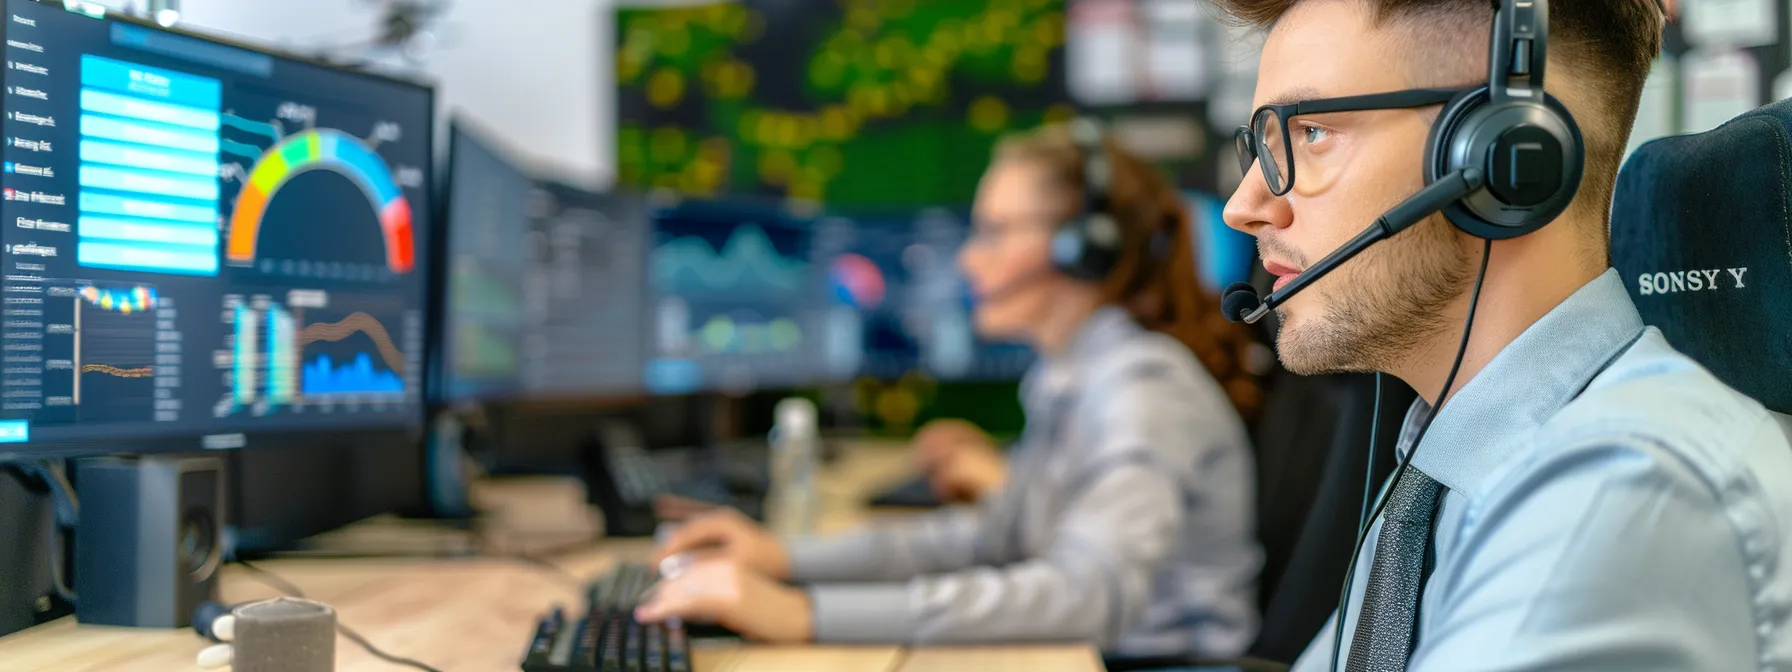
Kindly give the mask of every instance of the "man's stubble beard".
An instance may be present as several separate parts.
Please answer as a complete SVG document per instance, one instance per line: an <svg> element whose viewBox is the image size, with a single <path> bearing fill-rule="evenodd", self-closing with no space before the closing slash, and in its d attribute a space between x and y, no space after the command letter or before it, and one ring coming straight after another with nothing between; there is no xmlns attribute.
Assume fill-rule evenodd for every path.
<svg viewBox="0 0 1792 672"><path fill-rule="evenodd" d="M1330 288L1318 315L1309 315L1295 328L1283 327L1278 335L1278 355L1285 368L1298 375L1388 371L1452 325L1443 313L1451 302L1468 290L1473 280L1472 255L1458 241L1455 228L1436 213L1410 229L1370 248L1321 281ZM1278 317L1285 326L1288 315L1278 310Z"/></svg>

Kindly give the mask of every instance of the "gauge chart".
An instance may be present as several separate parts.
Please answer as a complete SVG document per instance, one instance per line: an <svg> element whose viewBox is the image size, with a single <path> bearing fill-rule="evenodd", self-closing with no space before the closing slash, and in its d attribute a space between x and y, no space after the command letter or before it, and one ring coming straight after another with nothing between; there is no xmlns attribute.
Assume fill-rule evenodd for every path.
<svg viewBox="0 0 1792 672"><path fill-rule="evenodd" d="M234 187L234 200L223 221L223 264L228 267L255 270L267 275L358 282L386 282L411 273L418 263L413 204L407 192L423 188L420 168L393 164L381 152L404 132L397 124L377 120L333 119L334 127L319 126L317 109L291 101L259 100L247 94L233 100L241 105L221 112L219 150L223 163L218 172L227 191ZM267 118L248 113L251 109L271 112Z"/></svg>

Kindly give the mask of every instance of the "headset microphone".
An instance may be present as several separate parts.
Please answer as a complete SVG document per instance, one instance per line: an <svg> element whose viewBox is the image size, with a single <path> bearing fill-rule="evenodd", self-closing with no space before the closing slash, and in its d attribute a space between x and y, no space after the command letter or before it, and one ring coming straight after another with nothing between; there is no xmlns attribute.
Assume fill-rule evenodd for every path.
<svg viewBox="0 0 1792 672"><path fill-rule="evenodd" d="M1258 309L1262 302L1257 289L1247 282L1237 282L1228 286L1222 296L1221 305L1223 315L1232 322L1240 322L1244 320L1245 316Z"/></svg>
<svg viewBox="0 0 1792 672"><path fill-rule="evenodd" d="M1266 298L1260 298L1258 291L1247 283L1236 283L1228 288L1222 300L1222 309L1226 318L1234 322L1254 323L1307 287L1377 242L1397 234L1481 188L1485 182L1481 169L1467 168L1449 174L1437 180L1385 213L1372 225L1339 248L1305 270L1292 281Z"/></svg>

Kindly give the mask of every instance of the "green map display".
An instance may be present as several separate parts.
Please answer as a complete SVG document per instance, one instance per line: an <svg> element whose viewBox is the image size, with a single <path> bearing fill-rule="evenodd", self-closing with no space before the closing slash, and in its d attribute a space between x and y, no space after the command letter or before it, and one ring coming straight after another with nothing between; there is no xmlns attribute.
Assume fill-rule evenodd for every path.
<svg viewBox="0 0 1792 672"><path fill-rule="evenodd" d="M694 196L741 194L791 197L850 207L893 207L969 203L994 141L1006 133L1073 116L1063 84L1064 0L749 0L696 7L619 9L617 15L618 167L622 184L642 189L663 188Z"/></svg>

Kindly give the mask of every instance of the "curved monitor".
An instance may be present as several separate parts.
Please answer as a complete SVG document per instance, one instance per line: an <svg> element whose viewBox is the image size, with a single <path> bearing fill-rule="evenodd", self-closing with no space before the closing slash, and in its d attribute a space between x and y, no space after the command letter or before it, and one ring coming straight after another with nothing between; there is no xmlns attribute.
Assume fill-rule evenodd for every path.
<svg viewBox="0 0 1792 672"><path fill-rule="evenodd" d="M83 5L3 0L9 68L0 72L6 85L0 239L0 451L116 452L243 447L278 434L422 427L428 230L433 91L424 85L353 72L112 16Z"/></svg>

